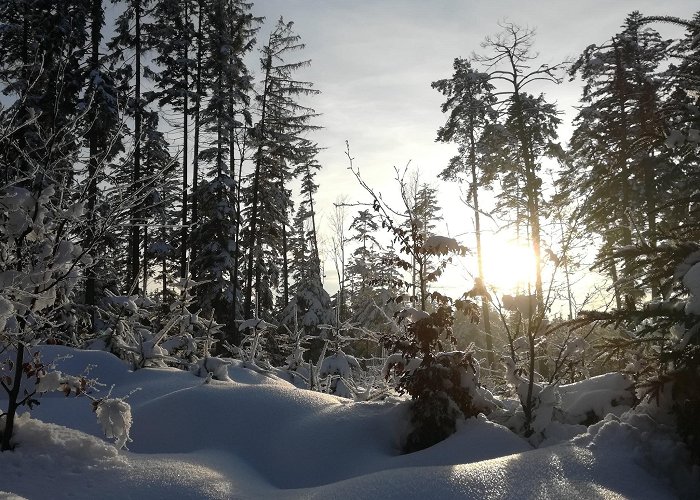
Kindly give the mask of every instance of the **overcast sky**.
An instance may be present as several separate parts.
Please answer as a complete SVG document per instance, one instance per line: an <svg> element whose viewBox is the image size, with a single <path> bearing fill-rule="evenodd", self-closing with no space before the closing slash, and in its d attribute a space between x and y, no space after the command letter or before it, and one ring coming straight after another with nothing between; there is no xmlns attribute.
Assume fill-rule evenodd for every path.
<svg viewBox="0 0 700 500"><path fill-rule="evenodd" d="M300 75L313 82L322 94L313 98L313 107L323 115L317 122L325 128L314 135L314 139L325 149L319 157L324 168L320 175L319 210L326 219L334 201L340 195L366 199L347 170L348 163L344 153L346 139L350 143L355 162L370 183L385 190L393 188L394 166L402 167L408 162L420 171L421 178L441 186L435 177L455 151L454 146L435 144L436 129L445 121L439 107L443 99L430 85L433 81L451 76L453 59L478 52L484 37L499 31L498 22L505 20L537 29L535 48L541 55L540 61L553 64L578 55L589 44L603 42L616 33L628 13L636 9L647 15L672 15L689 18L700 5L691 0L651 1L582 0L578 1L472 0L256 0L253 12L267 18L258 43L264 44L270 28L280 16L295 22L295 28L307 46L301 56L312 60L311 67ZM550 101L557 101L568 126L581 88L575 82L558 86L550 85L530 91L544 91ZM447 188L441 204L446 213L464 209ZM453 235L471 231L469 220L463 217L451 223L448 229ZM656 28L668 37L670 27L656 24ZM561 134L567 139L570 129L566 125Z"/></svg>

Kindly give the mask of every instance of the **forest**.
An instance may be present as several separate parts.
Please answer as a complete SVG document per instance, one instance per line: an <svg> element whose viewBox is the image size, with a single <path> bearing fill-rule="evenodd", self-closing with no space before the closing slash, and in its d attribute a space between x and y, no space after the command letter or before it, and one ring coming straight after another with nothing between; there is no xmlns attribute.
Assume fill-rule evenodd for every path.
<svg viewBox="0 0 700 500"><path fill-rule="evenodd" d="M311 63L293 20L259 18L247 0L5 0L0 4L0 463L34 469L36 456L49 453L30 434L56 436L55 424L115 440L116 452L90 441L81 465L95 459L138 469L142 453L191 453L196 443L170 447L167 399L193 387L209 393L172 405L220 407L253 426L269 418L266 408L314 416L336 430L362 418L397 435L372 457L379 472L404 467L458 465L533 451L544 465L553 452L575 461L567 446L593 449L604 434L654 437L633 464L645 463L645 479L665 459L662 495L690 497L700 479L700 11L690 19L632 12L619 21L619 31L594 38L575 58L554 64L540 62L535 30L504 19L480 45L453 54L452 75L436 75L431 88L441 97L444 122L430 139L450 145L455 153L439 174L439 182L459 186L466 234L458 238L439 232L446 208L436 186L408 169L395 169L392 186L373 186L358 165L350 137L342 154L361 196L339 198L330 217L319 216L318 192L342 187L320 185L319 116L313 102L320 90L301 76ZM298 495L353 497L369 485L346 483L336 491L322 487L375 472L361 468L316 482L300 470L283 479L236 479L254 489L199 489L187 484L192 498L257 498L281 489L314 488ZM493 281L483 234L495 223L527 250L503 252L526 272L507 286ZM589 496L595 484L602 498L636 497L644 486L597 478L600 466L574 473L568 494ZM562 142L563 112L541 87L565 81L581 83L570 139ZM31 496L49 491L49 479L65 472L46 468L46 478L31 486L0 472L0 493ZM280 473L284 468L242 445L251 429L237 428L231 442L252 470ZM465 447L481 432L494 438L493 455L461 458L449 442ZM458 262L472 266L457 295L444 284ZM298 440L320 458L336 437L315 439L310 431ZM137 498L166 498L172 480L153 472L165 486L160 490L134 489ZM438 496L481 496L475 482L454 491L448 480ZM178 415L176 420L207 437L207 423ZM89 400L100 428L79 410L80 398ZM526 490L525 497L559 497L555 490ZM368 442L357 423L347 425L355 442ZM603 464L614 455L598 450L594 463ZM596 275L588 291L575 284ZM239 384L261 392L245 398ZM660 28L672 27L676 37L662 37ZM213 441L201 449L226 449ZM323 416L326 405L339 416Z"/></svg>

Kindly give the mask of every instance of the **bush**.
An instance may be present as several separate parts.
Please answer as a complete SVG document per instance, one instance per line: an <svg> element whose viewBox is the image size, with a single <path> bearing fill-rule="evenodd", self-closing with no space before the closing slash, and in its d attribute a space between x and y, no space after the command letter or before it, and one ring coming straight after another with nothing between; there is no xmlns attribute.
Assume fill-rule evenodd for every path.
<svg viewBox="0 0 700 500"><path fill-rule="evenodd" d="M412 399L410 410L412 427L404 445L404 452L409 453L429 447L443 440L456 431L457 420L475 416L480 413L489 413L494 407L490 394L479 386L479 367L471 352L460 351L442 352L443 346L442 339L454 342L452 331L454 312L449 298L433 294L438 304L432 314L409 307L397 313L396 318L402 332L385 338L385 346L395 353L387 359L383 372L387 379L392 368L400 377L397 387L399 394L408 393ZM457 307L469 313L473 321L478 321L478 310L472 301L458 301Z"/></svg>

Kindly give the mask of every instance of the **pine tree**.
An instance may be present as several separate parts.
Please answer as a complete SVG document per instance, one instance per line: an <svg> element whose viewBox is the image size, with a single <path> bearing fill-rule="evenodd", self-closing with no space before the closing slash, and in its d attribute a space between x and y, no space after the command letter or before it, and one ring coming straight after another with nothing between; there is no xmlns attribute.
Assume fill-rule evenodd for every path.
<svg viewBox="0 0 700 500"><path fill-rule="evenodd" d="M134 190L143 198L146 191L142 169L142 120L145 104L141 90L143 70L142 59L147 48L146 30L143 29L145 10L150 5L150 0L130 0L125 6L124 10L116 20L115 34L108 44L112 66L114 70L120 94L126 98L127 103L126 112L128 116L132 117L134 122L132 151L130 161L123 166L128 170ZM142 207L134 205L129 224L126 279L123 287L129 291L139 291L139 280L142 269L142 240L143 216Z"/></svg>
<svg viewBox="0 0 700 500"><path fill-rule="evenodd" d="M330 296L323 287L314 204L314 196L318 188L314 177L321 167L316 158L318 151L317 145L307 140L301 140L297 150L297 157L294 172L301 181L300 195L301 199L294 221L294 236L292 240L292 253L291 274L294 280L291 292L291 297L282 304L281 322L290 326L292 330L296 326L302 326L308 335L320 335L319 325L331 325L335 323L335 316L332 309ZM295 319L300 325L294 325Z"/></svg>
<svg viewBox="0 0 700 500"><path fill-rule="evenodd" d="M112 160L123 151L123 135L120 130L121 114L119 97L114 82L114 78L105 63L105 58L101 51L103 36L102 32L105 14L102 0L90 0L90 42L88 63L85 69L86 84L80 106L89 110L87 118L89 125L86 131L86 140L89 153L87 175L88 207L87 242L90 246L95 238L95 219L98 215L98 211L105 200L100 195L100 186L105 176L98 177L98 166ZM85 298L86 305L92 308L96 305L104 287L104 281L98 283L99 277L108 274L101 270L90 266L86 271ZM106 252L105 247L92 249L93 256L101 256ZM97 262L105 262L98 257Z"/></svg>
<svg viewBox="0 0 700 500"><path fill-rule="evenodd" d="M153 111L145 111L143 115L144 132L142 150L145 177L149 180L149 190L144 199L142 208L144 229L143 234L143 290L147 292L149 279L154 278L161 284L161 292L165 301L167 296L167 277L175 275L177 239L174 229L178 224L178 203L181 199L181 193L178 189L177 180L182 177L179 163L171 156L168 143L163 132L158 129L159 115ZM151 264L155 259L159 266L156 272L151 271ZM152 227L153 231L145 230Z"/></svg>
<svg viewBox="0 0 700 500"><path fill-rule="evenodd" d="M469 184L468 199L473 205L476 243L478 278L481 284L485 284L481 238L481 218L479 192L481 186L487 186L494 181L494 173L480 169L478 159L484 154L480 144L480 140L488 126L495 123L497 117L494 106L496 99L493 95L494 87L489 81L490 75L473 70L470 61L458 58L453 63L454 73L452 78L433 82L432 87L441 92L447 99L441 106L443 113L449 113L446 124L438 130L437 140L443 142L455 142L458 146L458 154L451 159L448 165L440 174L443 179L462 181L465 175ZM482 313L488 361L491 366L494 362L493 343L490 324L489 304L486 296L482 296Z"/></svg>
<svg viewBox="0 0 700 500"><path fill-rule="evenodd" d="M62 186L72 183L74 176L72 159L78 154L80 136L69 137L63 135L60 141L52 132L62 130L76 132L76 127L68 126L80 113L79 100L84 81L81 65L87 51L88 33L89 1L57 2L42 0L33 2L17 1L4 2L0 7L0 20L4 27L0 32L0 81L3 85L3 92L14 97L13 107L18 108L14 118L25 125L14 130L13 144L18 145L2 152L9 167L4 174L5 180L25 180L33 174L30 170L34 160L40 160L43 164L53 166L45 172ZM50 143L44 140L43 134L55 139Z"/></svg>
<svg viewBox="0 0 700 500"><path fill-rule="evenodd" d="M657 73L660 63L664 60L669 42L662 40L657 32L641 25L641 13L635 11L626 18L622 31L603 44L589 46L569 71L572 76L580 74L585 83L582 98L584 104L577 116L570 146L573 159L570 168L561 173L567 187L583 200L582 221L590 231L601 235L603 242L599 255L609 255L613 248L623 245L631 245L636 235L647 239L656 229L658 197L669 188L668 159L664 157L665 126L660 113L660 80ZM623 300L632 301L639 297L632 282L620 289L617 269L611 264L609 272L616 288L617 307L622 307ZM630 278L632 261L626 260L623 267L623 278Z"/></svg>
<svg viewBox="0 0 700 500"><path fill-rule="evenodd" d="M197 219L191 234L191 245L197 248L192 261L192 271L195 279L208 282L197 289L197 300L205 315L212 315L224 326L221 330L227 341L237 345L240 341L234 320L241 318L240 287L236 279L237 274L238 188L232 169L234 152L230 139L229 131L246 123L250 124L249 95L252 83L244 62L245 55L253 46L257 20L249 13L250 5L240 2L227 2L220 0L207 5L199 14L203 17L201 75L202 85L211 90L211 95L202 108L197 126L201 125L204 134L196 160L198 169L207 169L207 179L196 187L195 198L197 202Z"/></svg>
<svg viewBox="0 0 700 500"><path fill-rule="evenodd" d="M153 21L148 27L149 45L157 52L154 61L157 65L157 71L146 71L153 80L157 90L146 94L146 98L150 101L157 100L160 107L168 105L181 114L182 140L182 173L180 233L180 276L185 277L188 258L188 189L189 155L190 144L189 137L189 126L190 104L195 96L190 85L196 62L192 57L193 40L197 34L191 17L197 5L194 0L182 1L158 1L152 10Z"/></svg>
<svg viewBox="0 0 700 500"><path fill-rule="evenodd" d="M352 315L351 322L359 327L385 334L391 331L393 324L392 318L396 310L396 302L392 299L399 295L403 283L399 272L393 264L398 260L391 247L385 250L376 238L376 234L380 226L375 212L366 209L357 212L348 229L353 232L348 242L357 245L350 256L347 268Z"/></svg>
<svg viewBox="0 0 700 500"><path fill-rule="evenodd" d="M292 62L285 61L290 52L303 49L300 36L293 32L293 22L286 23L281 17L261 51L261 68L264 74L263 87L257 98L260 109L260 118L252 132L256 147L254 158L254 168L247 191L249 203L246 233L248 240L248 255L244 309L246 317L259 316L274 309L273 291L279 283L281 266L286 264L286 252L281 252L286 236L289 213L292 207L288 185L292 175L291 164L297 154L296 150L302 134L314 128L309 122L316 115L313 110L299 103L300 97L317 93L309 82L294 80L294 72L308 65L310 61ZM257 299L253 308L253 294Z"/></svg>
<svg viewBox="0 0 700 500"><path fill-rule="evenodd" d="M672 61L679 61L671 64L661 75L662 87L662 94L668 97L661 103L661 114L666 118L668 126L666 146L671 157L665 164L668 177L673 179L673 188L658 195L658 227L661 237L673 227L684 221L689 235L697 232L699 226L690 224L695 189L700 181L700 122L700 62L697 57L700 32L700 11L689 20L662 17L658 18L653 17L641 19L644 24L656 21L673 23L687 28L684 37L674 42L670 49Z"/></svg>
<svg viewBox="0 0 700 500"><path fill-rule="evenodd" d="M443 270L434 265L431 252L423 252L422 249L430 237L435 235L436 222L439 218L440 208L437 201L437 189L424 183L420 183L417 174L409 186L400 181L402 195L406 211L406 219L404 224L408 233L412 235L413 243L419 251L411 252L411 292L421 305L421 309L425 310L428 302L428 284L438 278Z"/></svg>

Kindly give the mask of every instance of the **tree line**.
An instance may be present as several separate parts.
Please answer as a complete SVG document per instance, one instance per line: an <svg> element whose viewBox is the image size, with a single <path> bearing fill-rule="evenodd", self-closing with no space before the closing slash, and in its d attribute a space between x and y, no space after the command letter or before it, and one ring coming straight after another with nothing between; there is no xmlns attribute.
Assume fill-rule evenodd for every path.
<svg viewBox="0 0 700 500"><path fill-rule="evenodd" d="M279 18L262 44L256 39L264 20L253 15L253 4L238 0L142 0L113 2L87 1L7 1L0 8L1 30L0 80L4 94L3 185L38 192L50 185L56 186L58 200L84 200L85 224L72 236L93 257L80 288L81 304L89 313L88 328L99 329L98 307L106 292L133 295L158 292L166 303L172 299L174 277L197 280L196 303L202 315L224 323L226 341L241 343L235 321L252 317L270 317L293 301L302 285L321 293L321 275L314 210L318 146L307 137L316 115L306 99L316 93L313 83L299 80L298 71L310 63L303 58L304 44L291 23ZM255 51L259 54L259 68L247 67ZM128 199L128 210L118 209Z"/></svg>
<svg viewBox="0 0 700 500"><path fill-rule="evenodd" d="M346 202L337 205L332 239L340 289L332 299L323 287L315 202L319 146L308 138L317 114L307 103L317 89L296 75L309 62L297 54L305 48L292 23L279 19L264 42L256 42L263 20L253 15L252 4L239 0L84 1L9 0L0 4L0 83L4 95L0 112L0 327L4 348L16 347L12 380L2 384L10 396L9 415L32 400L20 396L25 349L40 340L109 349L139 367L161 362L173 352L197 365L213 351L243 352L253 362L261 349L278 365L300 353L301 330L324 339L320 359L329 347L338 355L350 338L369 340L354 353L371 354L380 332L387 348L413 357L420 353L429 372L459 361L460 369L473 370L478 363L470 356L456 361L434 355L443 332L451 343L458 310L470 321L483 321L479 335L490 367L500 349L529 378L522 396L525 435L530 434L537 405L536 371L556 384L573 355L575 328L601 323L644 334L610 339L598 353L637 348L642 337L651 364L640 380L656 388L670 379L687 381L679 400L687 422L697 421L699 399L692 389L698 370L698 266L699 80L697 56L700 13L690 20L629 14L617 35L587 47L576 61L549 66L536 61L533 31L507 22L470 58L455 58L452 76L432 83L444 97L445 123L437 132L437 140L456 144L456 152L440 177L466 183L467 210L475 222L477 265L474 286L456 301L430 289L454 255L467 252L456 240L434 233L440 212L436 188L396 171L402 206L392 208L363 181L348 148L349 167L372 200L348 218ZM573 243L582 240L597 251L597 267L609 276L614 310L582 313L567 325L564 341L553 341L562 327L549 321L554 288L547 278L562 270L568 285ZM489 287L482 263L482 219L485 215L507 221L531 245L536 264L534 281L520 296L500 297ZM567 75L584 83L569 147L559 144L560 110L544 93L534 93L538 82L559 83ZM661 21L678 25L687 31L677 39L663 39L653 26ZM506 340L493 341L491 314L496 309ZM495 189L496 210L485 214L482 191ZM246 64L255 52L260 57L256 72ZM380 244L379 230L388 231L392 244ZM558 165L549 179L546 163Z"/></svg>

